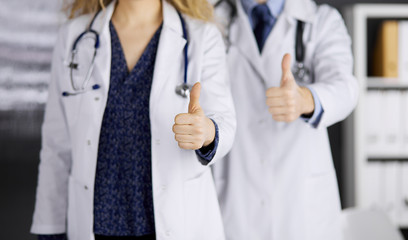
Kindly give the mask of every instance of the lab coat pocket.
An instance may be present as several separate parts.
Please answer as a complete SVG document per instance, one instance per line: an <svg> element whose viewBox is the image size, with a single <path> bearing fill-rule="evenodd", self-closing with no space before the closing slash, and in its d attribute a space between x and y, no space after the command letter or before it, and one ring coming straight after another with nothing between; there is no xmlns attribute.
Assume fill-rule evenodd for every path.
<svg viewBox="0 0 408 240"><path fill-rule="evenodd" d="M87 185L72 176L69 177L68 196L67 226L68 232L68 239L79 239L79 236L83 236L90 232L90 225L89 225L92 221L91 217L93 216L92 213L93 208L88 204L92 202L93 193L89 190Z"/></svg>
<svg viewBox="0 0 408 240"><path fill-rule="evenodd" d="M67 228L68 232L67 232L69 240L70 239L77 239L78 237L78 229L77 225L78 223L77 218L77 213L75 210L77 207L77 200L76 193L77 185L78 185L74 179L70 176L69 178L68 189L68 201L67 222Z"/></svg>
<svg viewBox="0 0 408 240"><path fill-rule="evenodd" d="M185 215L184 219L185 223L185 239L189 240L192 239L196 240L219 239L224 239L223 226L216 193L211 172L209 168L206 172L199 177L188 180L184 183L184 205ZM206 226L201 225L205 221Z"/></svg>
<svg viewBox="0 0 408 240"><path fill-rule="evenodd" d="M200 226L198 226L197 222L201 222L204 220L197 220L202 218L203 212L204 209L201 208L202 204L200 203L205 197L202 192L202 183L203 185L202 176L189 180L184 183L184 203L185 217L184 215L185 222L184 227L185 225L185 239L195 239L198 237L194 235L200 231Z"/></svg>
<svg viewBox="0 0 408 240"><path fill-rule="evenodd" d="M62 97L62 101L65 112L66 117L68 126L72 127L73 126L77 123L79 116L81 105L80 103L83 96L80 93L79 95L67 96L60 96Z"/></svg>
<svg viewBox="0 0 408 240"><path fill-rule="evenodd" d="M305 210L307 211L306 217L307 221L307 231L305 239L338 239L340 226L339 225L339 220L341 208L340 206L338 189L334 172L328 172L328 173L310 176L305 180L306 186L306 206Z"/></svg>

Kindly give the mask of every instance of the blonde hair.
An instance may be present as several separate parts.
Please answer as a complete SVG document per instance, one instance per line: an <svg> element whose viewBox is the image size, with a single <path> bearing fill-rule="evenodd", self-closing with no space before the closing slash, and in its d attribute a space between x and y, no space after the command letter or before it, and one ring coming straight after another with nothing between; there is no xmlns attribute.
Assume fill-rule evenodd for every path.
<svg viewBox="0 0 408 240"><path fill-rule="evenodd" d="M204 21L208 21L212 20L213 16L213 8L211 4L206 0L165 0L176 8L179 12ZM71 19L81 15L96 12L104 8L108 5L114 0L74 0L67 4L65 9L67 10L69 18Z"/></svg>

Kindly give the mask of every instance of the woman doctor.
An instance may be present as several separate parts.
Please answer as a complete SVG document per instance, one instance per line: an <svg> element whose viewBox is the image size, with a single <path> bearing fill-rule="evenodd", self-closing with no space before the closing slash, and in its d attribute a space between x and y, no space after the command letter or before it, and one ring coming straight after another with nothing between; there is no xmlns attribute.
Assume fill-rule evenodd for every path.
<svg viewBox="0 0 408 240"><path fill-rule="evenodd" d="M219 195L227 239L236 240L254 239L259 240L341 240L339 193L328 140L327 127L347 117L356 105L358 94L358 84L352 73L353 63L351 49L351 42L340 14L328 5L317 6L312 0L236 0L226 4L227 0L220 2L218 12L222 23L227 23L225 31L229 45L228 58L233 96L237 114L237 132L233 147L226 159L214 165L214 175Z"/></svg>
<svg viewBox="0 0 408 240"><path fill-rule="evenodd" d="M209 166L224 156L231 147L235 129L235 115L226 72L225 51L221 36L215 26L206 22L211 18L212 8L205 0L104 0L75 0L71 6L71 20L61 28L53 57L51 82L43 129L43 136L35 210L31 231L42 239L61 239L80 240L103 239L204 239L224 239L224 233L211 172ZM187 86L196 83L189 94Z"/></svg>

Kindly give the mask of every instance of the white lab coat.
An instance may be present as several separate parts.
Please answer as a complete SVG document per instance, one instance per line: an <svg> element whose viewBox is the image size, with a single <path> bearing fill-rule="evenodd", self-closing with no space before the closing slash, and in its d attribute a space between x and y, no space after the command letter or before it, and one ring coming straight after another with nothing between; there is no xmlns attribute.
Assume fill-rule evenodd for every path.
<svg viewBox="0 0 408 240"><path fill-rule="evenodd" d="M352 73L353 64L350 39L341 17L337 11L326 5L318 6L311 0L287 0L283 11L266 41L262 55L259 54L253 32L239 0L237 17L230 27L230 46L228 56L232 90L237 116L237 131L233 148L224 161L214 164L214 174L222 212L227 239L232 240L336 240L341 239L339 219L341 209L338 190L327 131L327 127L347 117L356 105L358 94L358 84ZM324 109L324 113L317 129L300 119L290 123L275 122L267 109L265 92L268 87L279 87L281 78L281 62L285 53L290 53L294 62L295 56L295 40L297 18L306 22L303 41L306 47L305 65L311 69L314 83L310 85L316 92ZM223 17L228 8L217 9L218 17Z"/></svg>
<svg viewBox="0 0 408 240"><path fill-rule="evenodd" d="M90 84L98 83L102 88L76 96L62 97L62 91L72 91L69 75L70 50L74 40L88 25L93 15L85 15L71 21L62 27L54 52L51 83L43 128L43 135L38 185L35 209L31 231L36 234L51 234L67 232L70 240L93 240L93 193L98 146L101 124L107 100L110 77L111 56L109 23L115 4L107 6L106 12L99 14L93 28L100 31L101 46L97 54L95 67ZM215 187L210 168L201 164L194 151L179 149L172 128L176 114L187 112L189 100L175 94L175 87L183 82L184 70L183 49L186 43L177 11L167 2L163 0L163 25L156 60L150 100L150 110L152 157L152 172L154 212L157 239L190 240L224 239L224 234ZM217 153L211 163L218 161L230 150L235 132L235 114L228 80L224 46L221 35L215 26L185 17L189 39L189 59L188 80L190 84L200 81L202 85L200 102L204 112L218 124L220 137ZM84 53L79 56L79 63L92 56L93 48L92 45L79 49Z"/></svg>

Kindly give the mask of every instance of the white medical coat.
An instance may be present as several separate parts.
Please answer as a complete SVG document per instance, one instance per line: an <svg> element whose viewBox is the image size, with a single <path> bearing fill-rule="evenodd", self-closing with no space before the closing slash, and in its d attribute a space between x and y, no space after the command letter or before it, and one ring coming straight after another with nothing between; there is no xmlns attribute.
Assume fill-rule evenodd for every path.
<svg viewBox="0 0 408 240"><path fill-rule="evenodd" d="M206 166L200 163L194 151L179 149L172 128L176 114L187 112L189 100L176 95L175 88L183 82L184 72L184 61L183 50L186 43L177 11L167 2L163 0L163 26L160 38L151 92L150 109L153 196L156 233L158 240L224 239L224 234L215 187L209 165L219 160L230 150L235 132L235 114L228 80L224 45L221 35L215 26L185 16L189 40L189 59L188 80L190 84L200 81L202 85L200 102L205 114L216 122L219 128L219 143L216 155L210 164ZM93 15L85 15L70 21L61 28L53 57L52 73L47 106L42 132L43 136L35 210L31 232L37 234L51 234L67 232L69 240L93 240L93 216L94 184L98 146L101 124L107 100L109 86L111 57L109 23L116 3L112 3L96 18L93 29L99 31L101 46L98 51L90 85L99 84L102 88L74 96L62 97L62 91L73 91L70 81L70 72L68 66L73 42L87 27ZM91 58L94 50L93 45L84 40L79 53L79 63Z"/></svg>
<svg viewBox="0 0 408 240"><path fill-rule="evenodd" d="M229 33L231 45L228 54L228 58L233 96L237 114L237 132L233 147L225 160L214 165L214 175L219 196L227 239L232 240L336 240L341 239L339 220L341 210L337 183L332 159L327 131L327 127L347 117L355 107L358 97L358 84L352 73L353 63L350 39L340 15L337 11L326 5L318 6L311 0L287 0L284 8L266 42L261 56L259 53L256 41L247 16L244 12L239 0L237 0L238 16L232 24ZM295 40L297 20L306 22L303 39L306 50L305 64L312 72L313 83L308 86L314 89L325 111L317 128L301 119L288 123L274 121L266 104L266 89L272 87L279 87L282 73L281 62L285 53L290 53L294 63L295 55ZM216 9L222 22L229 8Z"/></svg>

